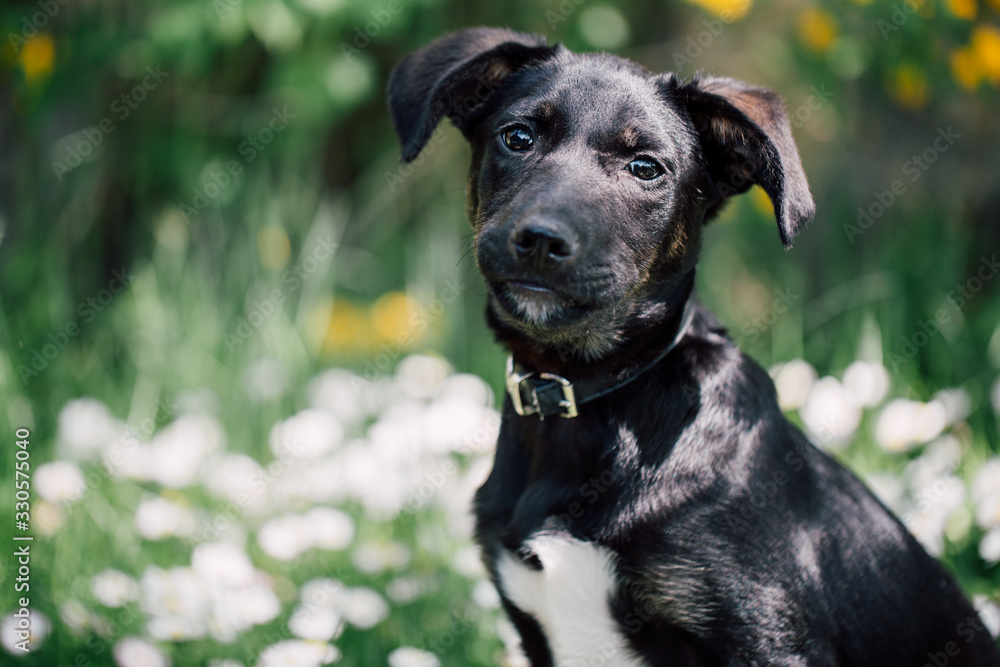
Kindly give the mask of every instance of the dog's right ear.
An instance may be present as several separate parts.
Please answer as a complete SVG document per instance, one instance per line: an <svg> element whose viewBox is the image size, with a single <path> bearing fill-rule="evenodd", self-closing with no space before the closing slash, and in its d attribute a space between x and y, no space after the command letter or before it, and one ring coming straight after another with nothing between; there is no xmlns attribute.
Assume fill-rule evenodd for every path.
<svg viewBox="0 0 1000 667"><path fill-rule="evenodd" d="M508 76L527 65L550 58L559 47L546 46L544 38L496 28L471 28L452 33L438 39L408 56L393 69L388 86L389 105L402 146L402 160L407 163L416 158L429 139L434 129L443 116L447 115L464 134L472 127L476 111Z"/></svg>

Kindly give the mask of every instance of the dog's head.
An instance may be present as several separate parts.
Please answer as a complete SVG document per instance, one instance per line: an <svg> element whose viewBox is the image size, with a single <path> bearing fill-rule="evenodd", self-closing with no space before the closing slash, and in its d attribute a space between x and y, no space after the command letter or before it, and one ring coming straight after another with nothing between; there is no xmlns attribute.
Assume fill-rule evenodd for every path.
<svg viewBox="0 0 1000 667"><path fill-rule="evenodd" d="M586 359L609 354L637 322L661 319L678 306L677 287L691 273L698 254L702 226L728 198L759 184L772 200L782 242L787 246L814 213L814 205L792 136L784 105L776 93L729 79L701 78L685 84L672 74L655 74L627 60L607 54L575 54L560 46L547 46L542 38L500 29L477 28L449 34L407 57L393 71L387 93L406 162L415 159L444 115L451 119L473 146L469 191L476 261L488 284L493 321L537 344L570 348Z"/></svg>

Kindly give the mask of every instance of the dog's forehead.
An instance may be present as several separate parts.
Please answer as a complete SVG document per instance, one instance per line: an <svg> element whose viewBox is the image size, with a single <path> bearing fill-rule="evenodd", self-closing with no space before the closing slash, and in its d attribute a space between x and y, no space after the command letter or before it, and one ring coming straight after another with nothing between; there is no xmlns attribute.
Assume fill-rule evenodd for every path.
<svg viewBox="0 0 1000 667"><path fill-rule="evenodd" d="M625 144L653 138L669 139L669 143L676 143L687 134L683 116L658 84L654 74L623 58L606 54L570 54L541 67L532 76L522 80L520 93L507 109L512 113L542 119L552 119L567 124L567 129L598 136L618 136Z"/></svg>

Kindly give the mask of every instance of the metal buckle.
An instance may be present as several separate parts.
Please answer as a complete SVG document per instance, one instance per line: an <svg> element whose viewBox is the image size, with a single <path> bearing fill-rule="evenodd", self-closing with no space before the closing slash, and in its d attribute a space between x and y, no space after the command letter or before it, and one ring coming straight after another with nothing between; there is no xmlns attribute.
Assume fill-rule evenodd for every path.
<svg viewBox="0 0 1000 667"><path fill-rule="evenodd" d="M526 416L538 414L540 420L544 420L545 414L541 411L536 388L532 383L527 383L528 396L531 402L525 404L522 387L528 380L535 376L535 373L516 373L514 369L513 355L510 355L507 360L506 377L506 389L516 413L521 416ZM574 418L578 416L578 412L573 385L568 379L551 373L539 373L538 379L557 383L560 387L562 398L558 405L566 411L558 414L561 418Z"/></svg>

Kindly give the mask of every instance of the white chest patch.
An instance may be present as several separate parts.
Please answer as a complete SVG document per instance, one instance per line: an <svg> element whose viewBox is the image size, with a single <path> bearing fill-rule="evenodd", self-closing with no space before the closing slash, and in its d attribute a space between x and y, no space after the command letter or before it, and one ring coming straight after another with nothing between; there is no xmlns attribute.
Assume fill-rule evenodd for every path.
<svg viewBox="0 0 1000 667"><path fill-rule="evenodd" d="M618 667L642 667L646 664L633 653L609 609L609 598L615 584L615 556L613 552L597 544L563 537L541 535L531 538L525 543L539 556L543 569L538 571L527 566L514 554L507 552L501 554L497 565L501 588L508 599L538 622L546 636L556 667L589 667L593 665L614 665Z"/></svg>

